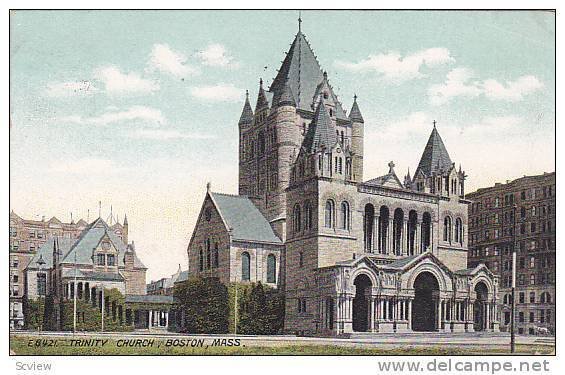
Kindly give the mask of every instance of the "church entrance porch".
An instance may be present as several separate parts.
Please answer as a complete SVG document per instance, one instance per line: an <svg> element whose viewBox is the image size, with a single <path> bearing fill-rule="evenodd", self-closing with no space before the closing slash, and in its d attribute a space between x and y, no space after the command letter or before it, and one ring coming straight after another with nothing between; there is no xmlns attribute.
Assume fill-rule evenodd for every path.
<svg viewBox="0 0 565 375"><path fill-rule="evenodd" d="M440 328L438 322L439 322L438 315L440 312L438 303L439 299L439 285L435 276L428 272L423 272L416 277L414 284L415 299L414 297L411 320L412 320L412 330L417 331L436 331Z"/></svg>
<svg viewBox="0 0 565 375"><path fill-rule="evenodd" d="M365 332L370 331L370 318L369 297L372 284L368 276L362 274L357 276L354 282L356 289L356 293L353 302L353 331L358 332Z"/></svg>
<svg viewBox="0 0 565 375"><path fill-rule="evenodd" d="M479 331L484 331L488 329L487 317L488 315L488 307L487 300L488 292L487 288L484 283L478 283L475 287L476 299L473 306L474 310L474 330L478 332Z"/></svg>

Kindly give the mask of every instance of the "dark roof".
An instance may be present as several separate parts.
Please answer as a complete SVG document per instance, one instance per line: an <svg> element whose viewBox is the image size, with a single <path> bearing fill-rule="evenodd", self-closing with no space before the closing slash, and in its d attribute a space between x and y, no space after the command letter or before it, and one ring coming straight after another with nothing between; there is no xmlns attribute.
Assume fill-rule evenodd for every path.
<svg viewBox="0 0 565 375"><path fill-rule="evenodd" d="M175 283L179 283L188 280L189 273L188 270L185 270L180 273L178 277L174 282Z"/></svg>
<svg viewBox="0 0 565 375"><path fill-rule="evenodd" d="M389 186L399 188L403 188L403 186L396 174L394 170L394 163L391 161L389 164L389 172L385 175L374 178L365 182L365 184L379 186Z"/></svg>
<svg viewBox="0 0 565 375"><path fill-rule="evenodd" d="M248 92L246 92L246 99L244 105L238 124L240 125L244 125L251 124L253 120L253 115L254 117L253 111L250 105Z"/></svg>
<svg viewBox="0 0 565 375"><path fill-rule="evenodd" d="M285 83L282 90L280 90L280 96L276 99L272 100L275 102L277 106L291 106L296 107L296 101L293 94L291 89L288 83Z"/></svg>
<svg viewBox="0 0 565 375"><path fill-rule="evenodd" d="M174 297L167 295L125 295L125 303L143 303L164 304L170 304L174 303Z"/></svg>
<svg viewBox="0 0 565 375"><path fill-rule="evenodd" d="M276 243L283 243L275 234L270 224L253 203L247 196L232 195L210 192L211 197L215 203L217 208L231 233L232 239L237 240Z"/></svg>
<svg viewBox="0 0 565 375"><path fill-rule="evenodd" d="M76 277L80 279L94 280L107 281L125 281L122 275L118 273L108 272L103 272L89 271L77 269L64 269L61 277L70 278L74 277L76 271Z"/></svg>
<svg viewBox="0 0 565 375"><path fill-rule="evenodd" d="M349 119L355 122L365 123L364 122L364 120L359 108L356 100L357 96L355 94L353 104L349 114Z"/></svg>
<svg viewBox="0 0 565 375"><path fill-rule="evenodd" d="M45 263L41 268L45 269L53 267L53 254L54 238L50 236L43 245L41 245L32 258L27 267L29 269L39 269L37 262L41 256ZM76 239L66 238L61 238L57 238L58 242L59 250L62 258L68 253Z"/></svg>
<svg viewBox="0 0 565 375"><path fill-rule="evenodd" d="M388 267L400 269L402 268L411 262L415 259L421 255L419 254L415 255L414 255L399 259L391 263L386 265L386 267Z"/></svg>
<svg viewBox="0 0 565 375"><path fill-rule="evenodd" d="M416 177L420 171L426 176L429 176L433 173L440 173L449 171L453 165L446 148L434 124L434 127L427 143L415 173Z"/></svg>
<svg viewBox="0 0 565 375"><path fill-rule="evenodd" d="M320 101L315 112L314 116L304 140L304 146L307 151L311 151L316 150L323 146L327 148L331 148L337 143L337 138L335 126L330 117L326 107L320 99Z"/></svg>
<svg viewBox="0 0 565 375"><path fill-rule="evenodd" d="M264 108L269 108L269 101L265 92L263 88L263 82L261 78L260 82L260 86L257 100L255 112Z"/></svg>
<svg viewBox="0 0 565 375"><path fill-rule="evenodd" d="M297 108L312 112L312 103L316 98L315 94L318 86L324 79L324 75L313 51L302 32L299 31L296 35L294 40L274 80L269 89L274 95L274 103L280 97L285 85L288 84L293 94L296 101ZM331 96L336 102L336 114L339 119L347 120L339 102L337 102L337 97L330 88Z"/></svg>

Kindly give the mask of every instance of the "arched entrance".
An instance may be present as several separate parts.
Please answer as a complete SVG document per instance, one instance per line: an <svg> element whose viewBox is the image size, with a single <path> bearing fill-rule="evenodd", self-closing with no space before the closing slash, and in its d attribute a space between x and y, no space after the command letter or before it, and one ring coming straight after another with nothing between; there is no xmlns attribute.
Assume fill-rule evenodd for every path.
<svg viewBox="0 0 565 375"><path fill-rule="evenodd" d="M415 297L413 303L411 320L412 318L412 329L415 331L437 331L437 305L439 290L439 284L435 276L429 272L421 272L416 278L414 282Z"/></svg>
<svg viewBox="0 0 565 375"><path fill-rule="evenodd" d="M367 295L372 287L372 283L367 275L361 274L355 278L354 284L356 287L356 293L353 302L353 330L357 332L364 332L369 330L369 305Z"/></svg>
<svg viewBox="0 0 565 375"><path fill-rule="evenodd" d="M487 328L486 325L486 304L488 297L488 290L486 286L483 282L479 282L475 287L476 299L474 303L474 331L483 331Z"/></svg>

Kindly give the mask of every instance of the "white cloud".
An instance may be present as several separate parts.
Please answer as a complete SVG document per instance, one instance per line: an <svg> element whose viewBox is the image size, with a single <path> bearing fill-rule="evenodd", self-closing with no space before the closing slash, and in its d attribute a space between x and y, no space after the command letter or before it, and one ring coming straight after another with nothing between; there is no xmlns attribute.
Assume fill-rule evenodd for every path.
<svg viewBox="0 0 565 375"><path fill-rule="evenodd" d="M141 139L160 140L183 139L203 140L208 139L213 139L214 136L205 134L195 133L191 133L183 132L173 129L137 129L129 134L130 137L135 138Z"/></svg>
<svg viewBox="0 0 565 375"><path fill-rule="evenodd" d="M52 83L48 84L45 90L45 95L52 97L69 97L81 95L88 95L94 93L99 90L88 80L83 80L81 81L64 82L56 83Z"/></svg>
<svg viewBox="0 0 565 375"><path fill-rule="evenodd" d="M60 121L80 124L95 125L107 125L112 123L137 120L152 123L163 124L167 122L160 110L154 108L143 106L133 106L123 111L113 111L106 112L98 116L84 117L77 115L69 116L61 118Z"/></svg>
<svg viewBox="0 0 565 375"><path fill-rule="evenodd" d="M197 55L200 59L203 64L209 66L224 67L228 67L235 68L239 67L239 63L235 62L233 57L228 55L226 48L220 44L210 44L203 50L198 52Z"/></svg>
<svg viewBox="0 0 565 375"><path fill-rule="evenodd" d="M543 87L543 83L533 76L524 76L520 77L515 81L507 81L505 85L500 83L494 79L488 79L484 81L472 81L473 74L469 69L460 67L452 70L448 73L444 83L431 85L428 90L428 94L431 104L436 105L446 104L454 98L460 96L475 97L482 95L491 100L501 100L513 102L522 100L525 95L532 93Z"/></svg>
<svg viewBox="0 0 565 375"><path fill-rule="evenodd" d="M186 56L179 52L174 51L166 44L155 44L150 55L149 64L149 69L154 71L155 70L166 73L179 78L184 78L190 75L197 74L198 72L195 68L187 64L187 60Z"/></svg>
<svg viewBox="0 0 565 375"><path fill-rule="evenodd" d="M191 88L190 91L191 95L199 99L210 101L219 101L232 102L240 100L242 96L243 91L232 84L227 84L221 83L216 85L204 86L196 86Z"/></svg>
<svg viewBox="0 0 565 375"><path fill-rule="evenodd" d="M403 57L397 52L390 52L385 54L369 55L369 57L356 63L350 62L336 61L335 66L351 71L360 72L364 71L371 72L375 72L381 75L384 80L395 82L401 82L412 79L419 78L424 76L420 71L423 66L432 67L443 64L454 62L455 60L447 49L438 47L434 48L425 49Z"/></svg>
<svg viewBox="0 0 565 375"><path fill-rule="evenodd" d="M432 84L428 90L428 94L433 105L441 105L447 103L453 98L459 96L469 96L474 97L480 95L482 91L476 83L469 82L472 76L472 72L466 68L455 68L448 73L445 82L441 84Z"/></svg>
<svg viewBox="0 0 565 375"><path fill-rule="evenodd" d="M515 82L507 81L505 85L493 79L489 79L483 82L482 86L486 97L490 99L512 101L519 101L523 99L523 96L541 89L544 85L534 76L529 75L520 77Z"/></svg>
<svg viewBox="0 0 565 375"><path fill-rule="evenodd" d="M103 173L105 174L121 172L123 168L117 166L111 159L93 158L81 158L83 159L67 160L60 160L55 162L49 167L49 172L60 173L64 175L69 174L94 174Z"/></svg>
<svg viewBox="0 0 565 375"><path fill-rule="evenodd" d="M96 70L94 74L95 79L102 81L108 94L119 95L147 94L159 90L159 84L152 80L143 78L138 74L133 72L127 73L122 73L116 66L106 66Z"/></svg>

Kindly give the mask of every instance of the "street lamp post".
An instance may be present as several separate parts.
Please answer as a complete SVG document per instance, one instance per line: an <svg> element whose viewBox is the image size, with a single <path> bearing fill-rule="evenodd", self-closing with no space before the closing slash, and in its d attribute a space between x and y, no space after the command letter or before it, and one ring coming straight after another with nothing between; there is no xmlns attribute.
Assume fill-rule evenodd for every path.
<svg viewBox="0 0 565 375"><path fill-rule="evenodd" d="M38 286L39 306L39 310L41 315L41 323L39 327L39 334L41 334L44 322L44 312L42 312L42 294L45 294L45 289L43 289L43 284L41 284L41 288L39 288L40 284L38 282ZM38 265L38 272L37 276L42 275L42 268L45 263L46 263L43 258L41 253L39 258L36 262ZM46 277L45 280L46 282Z"/></svg>
<svg viewBox="0 0 565 375"><path fill-rule="evenodd" d="M517 216L516 217L517 206L515 203L513 206L513 241L512 262L511 299L511 322L510 332L511 336L510 341L510 349L511 353L515 353L515 297L516 275L516 242L517 232L516 228Z"/></svg>

